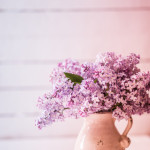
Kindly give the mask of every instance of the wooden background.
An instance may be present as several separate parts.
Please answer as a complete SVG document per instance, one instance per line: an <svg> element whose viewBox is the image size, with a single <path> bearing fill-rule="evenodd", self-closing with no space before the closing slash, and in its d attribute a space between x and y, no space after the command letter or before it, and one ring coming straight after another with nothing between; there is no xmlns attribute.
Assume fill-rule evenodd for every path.
<svg viewBox="0 0 150 150"><path fill-rule="evenodd" d="M50 89L49 76L51 70L55 67L58 62L68 58L73 58L81 61L86 61L95 59L96 54L100 52L112 51L126 55L133 51L141 55L141 64L138 66L143 70L150 70L150 0L61 0L0 0L0 149L7 150L22 150L26 149L31 150L47 150L51 149L56 150L69 150L73 149L74 143L83 121L83 119L75 120L70 119L62 123L58 123L51 127L48 127L40 131L34 126L34 121L39 112L36 107L37 97ZM143 150L147 150L150 145L150 138L147 137L150 135L150 115L134 116L134 124L130 133L133 138L133 144L129 149L133 149L138 148L143 149L143 145L148 146ZM126 122L118 123L120 132L124 127Z"/></svg>

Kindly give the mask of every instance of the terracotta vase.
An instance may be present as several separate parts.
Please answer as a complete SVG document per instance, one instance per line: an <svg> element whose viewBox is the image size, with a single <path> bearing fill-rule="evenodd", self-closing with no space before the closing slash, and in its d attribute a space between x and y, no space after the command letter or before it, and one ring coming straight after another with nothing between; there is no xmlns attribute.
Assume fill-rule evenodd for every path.
<svg viewBox="0 0 150 150"><path fill-rule="evenodd" d="M115 120L116 119L112 118L112 113L96 113L94 114L93 114L88 117L86 117L83 125L78 136L75 146L75 149L73 150L125 150L130 144L130 140L127 136L128 133L133 123L132 118L129 119L128 122L127 126L125 130L121 136L115 126Z"/></svg>

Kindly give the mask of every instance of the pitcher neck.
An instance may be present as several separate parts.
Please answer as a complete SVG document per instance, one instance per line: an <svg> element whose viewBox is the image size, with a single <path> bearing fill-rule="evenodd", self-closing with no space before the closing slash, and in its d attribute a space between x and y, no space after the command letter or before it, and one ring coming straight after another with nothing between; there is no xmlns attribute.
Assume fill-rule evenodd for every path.
<svg viewBox="0 0 150 150"><path fill-rule="evenodd" d="M106 124L110 123L114 123L114 118L112 117L112 113L111 112L107 112L105 113L96 113L92 114L85 118L85 123L91 124L94 123L94 124L97 123L108 123Z"/></svg>

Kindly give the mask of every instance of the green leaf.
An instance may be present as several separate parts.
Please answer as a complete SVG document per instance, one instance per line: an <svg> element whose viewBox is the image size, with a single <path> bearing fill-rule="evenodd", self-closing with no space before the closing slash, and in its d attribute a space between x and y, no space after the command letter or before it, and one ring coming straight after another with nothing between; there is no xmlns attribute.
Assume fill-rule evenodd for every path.
<svg viewBox="0 0 150 150"><path fill-rule="evenodd" d="M98 79L96 79L95 78L94 83L97 83L98 81Z"/></svg>
<svg viewBox="0 0 150 150"><path fill-rule="evenodd" d="M64 72L65 76L73 82L76 83L81 84L82 80L85 80L80 76L75 74Z"/></svg>
<svg viewBox="0 0 150 150"><path fill-rule="evenodd" d="M112 107L112 111L114 111L117 107L118 106L120 108L122 108L122 103L117 103Z"/></svg>

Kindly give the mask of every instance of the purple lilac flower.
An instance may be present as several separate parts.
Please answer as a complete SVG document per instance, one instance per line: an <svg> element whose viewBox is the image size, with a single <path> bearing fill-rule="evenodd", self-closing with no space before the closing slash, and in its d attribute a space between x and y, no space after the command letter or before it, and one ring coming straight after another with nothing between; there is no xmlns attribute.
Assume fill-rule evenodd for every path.
<svg viewBox="0 0 150 150"><path fill-rule="evenodd" d="M140 70L137 66L140 60L140 56L132 53L128 56L124 57L116 54L112 52L97 55L95 62L86 62L81 64L77 61L72 60L68 59L63 62L59 63L57 67L53 70L50 76L50 81L53 87L51 91L39 97L37 106L42 110L41 116L36 120L36 124L40 129L47 125L51 124L58 121L63 121L67 118L71 117L73 118L86 117L91 114L95 113L106 112L112 112L112 116L118 120L124 119L128 119L131 115L138 114L140 115L146 112L150 114L150 98L148 92L150 88L150 72L140 72Z"/></svg>

